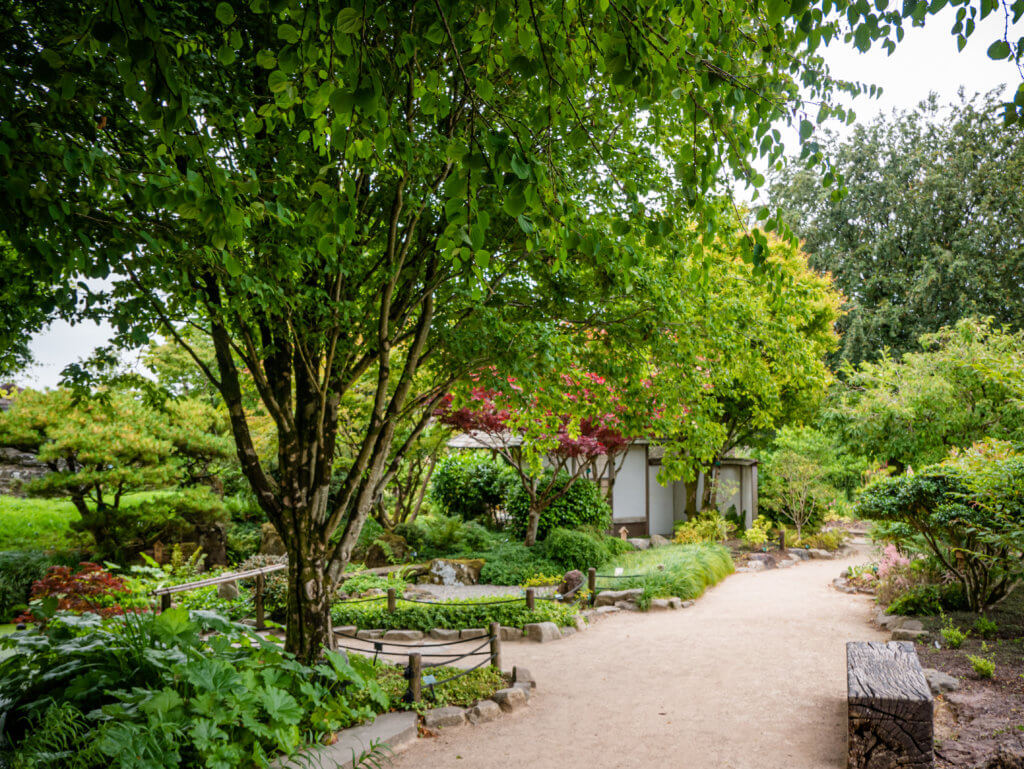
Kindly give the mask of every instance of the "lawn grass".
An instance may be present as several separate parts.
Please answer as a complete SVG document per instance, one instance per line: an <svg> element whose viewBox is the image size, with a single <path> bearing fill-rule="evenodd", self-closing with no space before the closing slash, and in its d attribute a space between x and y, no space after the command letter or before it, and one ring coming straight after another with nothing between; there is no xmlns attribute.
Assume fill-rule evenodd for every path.
<svg viewBox="0 0 1024 769"><path fill-rule="evenodd" d="M641 604L649 603L651 598L677 597L687 600L698 598L707 587L716 584L734 571L733 563L728 549L719 544L698 544L694 545L672 545L640 551L627 552L614 558L611 562L599 571L597 582L599 589L619 589L644 588ZM613 579L616 568L622 568L622 574L629 577Z"/></svg>
<svg viewBox="0 0 1024 769"><path fill-rule="evenodd" d="M81 519L70 500L64 499L46 499L0 496L0 550L43 549L63 549L73 546L80 537L70 530L69 522Z"/></svg>
<svg viewBox="0 0 1024 769"><path fill-rule="evenodd" d="M59 550L80 547L88 548L92 541L87 534L73 532L68 525L73 521L80 520L80 515L68 498L28 498L0 495L0 551L28 549ZM121 505L144 501L165 492L159 491L146 491L125 495Z"/></svg>

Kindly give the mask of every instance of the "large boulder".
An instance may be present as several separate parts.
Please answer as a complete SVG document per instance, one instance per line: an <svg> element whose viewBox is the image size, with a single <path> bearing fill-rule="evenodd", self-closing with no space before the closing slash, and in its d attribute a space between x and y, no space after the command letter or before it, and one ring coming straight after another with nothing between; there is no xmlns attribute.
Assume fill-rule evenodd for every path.
<svg viewBox="0 0 1024 769"><path fill-rule="evenodd" d="M393 532L385 531L367 547L364 557L364 563L367 568L375 568L405 561L410 549L404 537Z"/></svg>
<svg viewBox="0 0 1024 769"><path fill-rule="evenodd" d="M554 622L541 622L539 623L529 623L524 626L524 633L529 640L541 643L557 640L560 640L562 636L559 628Z"/></svg>
<svg viewBox="0 0 1024 769"><path fill-rule="evenodd" d="M481 570L486 562L482 559L433 559L430 564L427 575L429 583L449 586L457 584L469 585L477 584Z"/></svg>
<svg viewBox="0 0 1024 769"><path fill-rule="evenodd" d="M667 546L671 544L671 541L667 538L658 534L650 536L649 545L651 548L655 548Z"/></svg>
<svg viewBox="0 0 1024 769"><path fill-rule="evenodd" d="M572 570L565 573L557 589L558 594L563 596L571 593L575 596L575 592L584 584L584 576L580 570Z"/></svg>
<svg viewBox="0 0 1024 769"><path fill-rule="evenodd" d="M273 555L278 556L287 554L283 541L274 527L272 523L264 523L261 527L261 542L259 550L259 554L266 555Z"/></svg>

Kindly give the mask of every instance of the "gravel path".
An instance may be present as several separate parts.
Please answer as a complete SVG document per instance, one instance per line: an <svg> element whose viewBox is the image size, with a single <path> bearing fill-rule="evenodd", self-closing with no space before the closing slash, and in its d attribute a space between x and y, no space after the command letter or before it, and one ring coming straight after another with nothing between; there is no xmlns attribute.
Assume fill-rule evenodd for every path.
<svg viewBox="0 0 1024 769"><path fill-rule="evenodd" d="M886 639L867 624L873 605L868 597L840 594L829 583L847 564L865 561L864 551L841 561L809 561L788 569L733 575L687 610L646 614L618 614L601 620L585 632L552 644L504 643L504 666L519 664L528 667L539 682L529 708L489 724L452 729L433 739L422 739L394 760L394 769L529 767L533 769L629 769L668 766L684 769L812 769L845 767L845 641Z"/></svg>

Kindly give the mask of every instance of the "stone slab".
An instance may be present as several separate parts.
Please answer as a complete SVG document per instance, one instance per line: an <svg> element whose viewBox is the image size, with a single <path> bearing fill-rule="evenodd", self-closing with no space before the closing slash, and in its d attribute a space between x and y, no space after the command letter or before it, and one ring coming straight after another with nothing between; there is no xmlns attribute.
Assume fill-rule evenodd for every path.
<svg viewBox="0 0 1024 769"><path fill-rule="evenodd" d="M364 640L377 640L382 638L384 631L380 629L364 629L357 632L357 637Z"/></svg>
<svg viewBox="0 0 1024 769"><path fill-rule="evenodd" d="M500 708L504 712L512 712L526 706L527 702L527 698L522 688L515 687L498 690L490 697Z"/></svg>
<svg viewBox="0 0 1024 769"><path fill-rule="evenodd" d="M500 639L503 641L508 641L519 640L523 638L523 632L521 628L501 626L500 631Z"/></svg>
<svg viewBox="0 0 1024 769"><path fill-rule="evenodd" d="M643 590L639 588L614 591L606 590L598 593L595 602L595 607L609 606L613 606L622 601L629 602L635 602L642 595Z"/></svg>
<svg viewBox="0 0 1024 769"><path fill-rule="evenodd" d="M554 622L542 622L540 623L529 623L525 625L523 629L525 635L529 640L542 643L560 639L562 636L559 628Z"/></svg>
<svg viewBox="0 0 1024 769"><path fill-rule="evenodd" d="M432 639L442 641L450 641L459 640L460 635L460 631L457 629L433 628L429 634Z"/></svg>
<svg viewBox="0 0 1024 769"><path fill-rule="evenodd" d="M533 676L527 668L520 666L513 666L513 684L529 684L531 688L536 688L536 682Z"/></svg>
<svg viewBox="0 0 1024 769"><path fill-rule="evenodd" d="M393 752L398 753L416 741L418 726L418 714L414 712L395 712L380 715L371 723L344 730L338 733L338 739L333 745L316 747L304 752L302 757L273 764L277 769L303 769L309 765L337 767L341 769L351 769L353 752L357 759L376 742L385 744Z"/></svg>
<svg viewBox="0 0 1024 769"><path fill-rule="evenodd" d="M417 630L405 630L393 629L385 632L383 636L383 640L401 642L411 642L422 641L424 637L424 632Z"/></svg>
<svg viewBox="0 0 1024 769"><path fill-rule="evenodd" d="M488 699L480 702L475 706L466 711L466 718L471 724L475 724L489 722L495 720L501 716L502 711L499 705L492 700Z"/></svg>
<svg viewBox="0 0 1024 769"><path fill-rule="evenodd" d="M466 724L466 713L464 709L459 707L442 707L429 710L424 714L424 726L428 728L446 728L464 725Z"/></svg>
<svg viewBox="0 0 1024 769"><path fill-rule="evenodd" d="M487 636L489 631L484 628L469 628L461 630L459 638L463 639L478 638L482 636Z"/></svg>

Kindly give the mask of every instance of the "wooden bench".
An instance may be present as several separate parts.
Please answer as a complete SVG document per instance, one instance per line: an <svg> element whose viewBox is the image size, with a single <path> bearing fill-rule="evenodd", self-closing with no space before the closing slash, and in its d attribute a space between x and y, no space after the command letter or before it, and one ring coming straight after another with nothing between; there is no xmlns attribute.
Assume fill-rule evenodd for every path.
<svg viewBox="0 0 1024 769"><path fill-rule="evenodd" d="M933 736L933 698L912 643L908 642L873 643L869 642L848 642L847 647L848 689L848 769L931 769L934 765Z"/></svg>
<svg viewBox="0 0 1024 769"><path fill-rule="evenodd" d="M250 579L255 578L256 582L254 601L256 616L256 629L261 630L265 628L265 615L263 601L264 579L266 574L288 568L286 563L270 565L241 572L228 573L219 576L193 582L159 588L152 591L152 595L161 597L161 612L171 608L173 594L208 586L236 582L243 579Z"/></svg>

